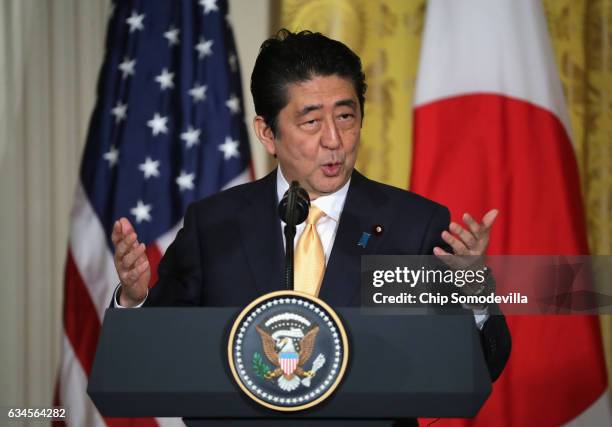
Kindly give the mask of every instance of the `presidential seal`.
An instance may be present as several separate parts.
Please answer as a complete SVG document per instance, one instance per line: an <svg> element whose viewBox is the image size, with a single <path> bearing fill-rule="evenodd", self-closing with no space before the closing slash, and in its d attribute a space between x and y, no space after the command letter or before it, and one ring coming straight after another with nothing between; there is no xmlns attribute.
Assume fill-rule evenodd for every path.
<svg viewBox="0 0 612 427"><path fill-rule="evenodd" d="M238 316L231 329L228 346L228 358L231 371L239 387L252 399L265 407L281 411L296 411L315 406L331 395L340 382L345 372L348 360L348 342L346 333L340 319L332 309L320 299L295 291L277 291L265 295L252 302Z"/></svg>

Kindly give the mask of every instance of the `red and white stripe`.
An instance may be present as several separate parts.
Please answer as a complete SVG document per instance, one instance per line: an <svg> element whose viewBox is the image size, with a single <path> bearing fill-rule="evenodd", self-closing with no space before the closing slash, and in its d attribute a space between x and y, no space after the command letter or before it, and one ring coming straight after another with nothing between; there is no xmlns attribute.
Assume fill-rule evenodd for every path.
<svg viewBox="0 0 612 427"><path fill-rule="evenodd" d="M86 392L88 377L91 371L101 326L105 311L111 302L113 293L119 281L113 262L113 256L107 245L104 231L80 183L77 188L71 218L69 245L65 270L65 289L63 319L62 354L55 403L66 408L67 418L65 424L70 426L180 426L184 425L179 418L103 418L94 406ZM162 255L173 240L182 224L178 224L146 249L152 269L152 284L157 281L157 266ZM252 171L247 169L224 187L226 188L250 181L252 177ZM64 424L56 421L56 425Z"/></svg>
<svg viewBox="0 0 612 427"><path fill-rule="evenodd" d="M449 206L454 220L459 223L464 212L480 217L492 207L500 210L489 245L489 254L588 254L588 249L578 171L572 146L569 119L540 1L531 0L429 0L415 98L415 135L411 189ZM607 379L597 317L582 316L532 317L508 316L513 342L512 353L506 369L494 386L494 392L473 422L474 425L558 425L586 417L589 425L612 425L612 418L606 397ZM440 424L462 424L443 419Z"/></svg>
<svg viewBox="0 0 612 427"><path fill-rule="evenodd" d="M280 356L279 361L281 368L286 375L291 375L295 370L297 366L298 360L297 354L296 353L294 357L285 358L287 357L281 357Z"/></svg>

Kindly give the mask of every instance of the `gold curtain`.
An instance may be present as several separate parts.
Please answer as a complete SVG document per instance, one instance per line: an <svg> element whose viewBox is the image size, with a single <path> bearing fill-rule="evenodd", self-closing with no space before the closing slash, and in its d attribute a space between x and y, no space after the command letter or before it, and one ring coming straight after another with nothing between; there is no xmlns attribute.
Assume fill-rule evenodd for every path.
<svg viewBox="0 0 612 427"><path fill-rule="evenodd" d="M362 58L368 84L366 108L361 150L357 166L360 170L373 179L403 188L407 188L410 171L412 146L412 99L418 63L426 1L382 0L281 0L278 25L293 30L307 29L322 32L347 44ZM580 169L591 253L601 255L612 253L612 0L543 0L551 36L570 113L573 132L572 136ZM606 349L609 378L612 385L612 316L601 316L602 332ZM605 285L609 295L610 282Z"/></svg>
<svg viewBox="0 0 612 427"><path fill-rule="evenodd" d="M612 0L543 0L550 33L570 114L575 149L580 170L590 248L593 255L612 255ZM600 316L610 384L612 384L612 315ZM610 295L611 283L608 277L606 282L599 283L600 290Z"/></svg>

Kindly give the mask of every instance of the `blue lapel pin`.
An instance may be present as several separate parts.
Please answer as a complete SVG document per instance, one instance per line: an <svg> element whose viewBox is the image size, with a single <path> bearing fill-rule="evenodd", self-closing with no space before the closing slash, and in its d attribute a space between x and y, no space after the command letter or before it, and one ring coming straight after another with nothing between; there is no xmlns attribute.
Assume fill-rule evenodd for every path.
<svg viewBox="0 0 612 427"><path fill-rule="evenodd" d="M361 248L365 248L366 247L371 236L371 234L369 233L363 232L357 244L357 245L363 247Z"/></svg>

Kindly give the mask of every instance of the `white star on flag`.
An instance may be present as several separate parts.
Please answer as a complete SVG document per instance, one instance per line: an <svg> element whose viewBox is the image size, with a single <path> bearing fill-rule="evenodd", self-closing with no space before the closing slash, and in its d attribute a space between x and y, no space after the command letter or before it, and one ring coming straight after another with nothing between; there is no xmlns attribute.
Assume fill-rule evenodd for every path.
<svg viewBox="0 0 612 427"><path fill-rule="evenodd" d="M233 53L229 55L228 60L230 68L232 72L236 72L237 70L237 57L235 53Z"/></svg>
<svg viewBox="0 0 612 427"><path fill-rule="evenodd" d="M237 114L240 110L240 101L238 97L237 98L235 94L232 94L230 98L226 101L225 105L229 108L232 114Z"/></svg>
<svg viewBox="0 0 612 427"><path fill-rule="evenodd" d="M103 158L109 163L108 165L110 169L118 163L119 152L118 149L114 146L111 146L108 152L104 153Z"/></svg>
<svg viewBox="0 0 612 427"><path fill-rule="evenodd" d="M147 122L147 126L151 127L153 136L155 136L161 133L167 133L168 129L167 128L167 124L168 118L161 116L156 112L153 118Z"/></svg>
<svg viewBox="0 0 612 427"><path fill-rule="evenodd" d="M130 213L135 216L136 223L140 223L143 221L151 221L152 218L150 212L153 206L149 204L145 205L142 200L138 200L137 205L130 210Z"/></svg>
<svg viewBox="0 0 612 427"><path fill-rule="evenodd" d="M195 83L194 87L188 91L189 95L193 97L193 101L196 102L200 101L204 101L206 97L206 93L207 87L206 85L198 85L198 83Z"/></svg>
<svg viewBox="0 0 612 427"><path fill-rule="evenodd" d="M200 129L194 129L190 124L187 131L181 133L180 138L186 142L187 148L190 148L195 145L199 143L199 137L201 132Z"/></svg>
<svg viewBox="0 0 612 427"><path fill-rule="evenodd" d="M145 162L139 165L139 169L144 173L144 178L147 179L151 177L151 176L158 177L160 173L159 174L159 169L160 163L158 160L154 161L149 157L146 157Z"/></svg>
<svg viewBox="0 0 612 427"><path fill-rule="evenodd" d="M212 50L213 40L206 40L202 37L200 37L200 39L199 43L195 46L195 50L199 51L198 52L198 58L201 59L207 56L213 55L212 54Z"/></svg>
<svg viewBox="0 0 612 427"><path fill-rule="evenodd" d="M179 36L180 30L171 26L168 31L167 31L163 34L164 36L168 41L169 46L171 47L174 45L178 45L179 43Z"/></svg>
<svg viewBox="0 0 612 427"><path fill-rule="evenodd" d="M119 69L121 70L122 74L122 78L125 78L124 79L129 75L134 75L134 69L136 61L135 59L131 59L131 60L127 57L125 57L123 63L122 61L119 65Z"/></svg>
<svg viewBox="0 0 612 427"><path fill-rule="evenodd" d="M218 11L217 3L216 5L217 0L200 0L199 4L204 8L204 14L208 14L212 11Z"/></svg>
<svg viewBox="0 0 612 427"><path fill-rule="evenodd" d="M227 136L223 144L222 144L217 148L224 153L224 160L228 160L234 157L239 158L240 154L238 150L239 142L236 140L232 140L230 136Z"/></svg>
<svg viewBox="0 0 612 427"><path fill-rule="evenodd" d="M186 172L182 171L181 172L180 176L176 178L176 183L178 184L180 191L188 190L192 190L194 187L194 182L195 174L192 173L188 174Z"/></svg>
<svg viewBox="0 0 612 427"><path fill-rule="evenodd" d="M127 108L127 104L123 104L119 101L118 101L116 106L115 107L111 109L111 113L115 118L115 122L118 123L125 119L126 118Z"/></svg>
<svg viewBox="0 0 612 427"><path fill-rule="evenodd" d="M155 82L156 80L159 84L160 82L160 87L162 91L168 88L172 88L174 87L173 80L174 73L170 73L166 68L164 68L161 74L155 77Z"/></svg>
<svg viewBox="0 0 612 427"><path fill-rule="evenodd" d="M135 11L133 11L131 15L126 21L130 27L129 33L130 32L131 33L137 30L143 30L144 28L143 22L145 15L146 14L140 14L140 15Z"/></svg>

